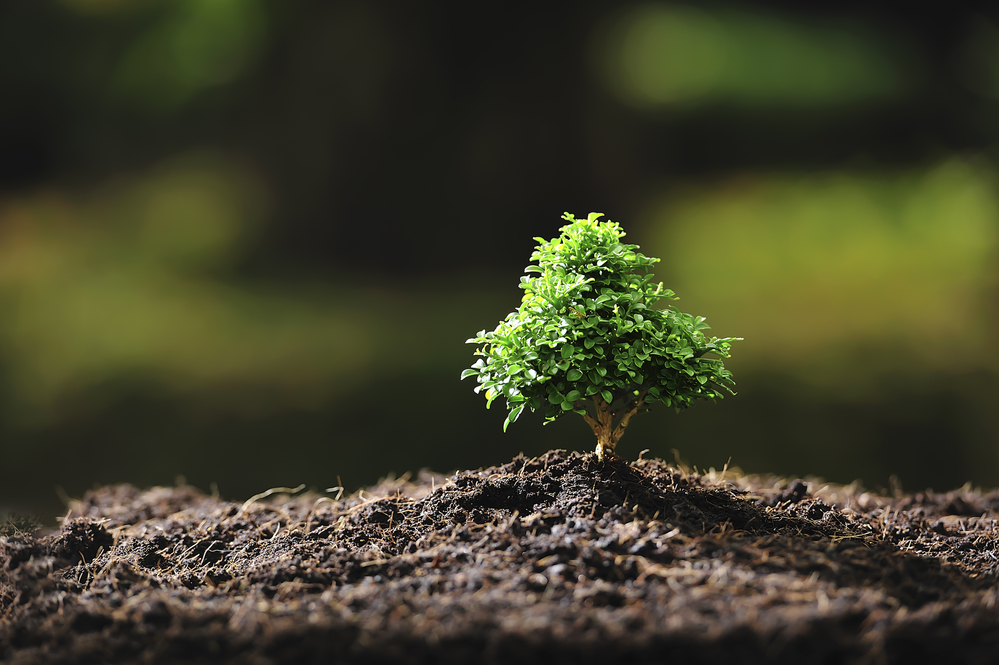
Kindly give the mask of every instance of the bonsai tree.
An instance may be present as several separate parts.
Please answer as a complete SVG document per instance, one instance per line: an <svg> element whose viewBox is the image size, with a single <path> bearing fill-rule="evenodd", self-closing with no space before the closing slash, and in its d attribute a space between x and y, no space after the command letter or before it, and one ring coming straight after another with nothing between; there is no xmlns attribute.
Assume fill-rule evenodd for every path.
<svg viewBox="0 0 999 665"><path fill-rule="evenodd" d="M546 424L567 413L580 414L597 436L596 454L600 460L612 454L634 415L658 401L679 411L695 404L697 400L718 400L735 385L721 358L729 358L730 344L739 338L707 338L702 331L709 329L703 318L682 313L673 306L655 308L660 299L675 300L675 293L652 281L651 267L660 260L637 253L638 246L621 243L624 233L616 222L598 220L603 214L593 212L584 220L565 212L561 236L547 241L541 238L520 285L524 292L522 303L490 332L482 331L466 342L478 345L476 362L460 378L477 377L476 392L484 391L488 407L501 396L509 408L503 431L528 407L532 411L545 407Z"/></svg>

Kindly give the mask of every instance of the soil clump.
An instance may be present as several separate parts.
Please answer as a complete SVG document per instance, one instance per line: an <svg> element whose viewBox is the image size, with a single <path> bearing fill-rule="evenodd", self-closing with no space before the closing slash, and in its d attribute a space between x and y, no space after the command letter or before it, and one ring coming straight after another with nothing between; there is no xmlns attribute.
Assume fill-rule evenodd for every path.
<svg viewBox="0 0 999 665"><path fill-rule="evenodd" d="M912 662L989 663L999 661L999 525L999 493L962 488L953 492L890 496L813 482L682 470L658 460L597 462L595 456L554 450L538 458L518 457L502 466L441 476L423 472L416 480L389 480L349 497L278 494L234 504L187 487L140 489L123 485L95 489L74 506L57 532L13 533L0 539L0 661L7 663L515 663L818 662Z"/></svg>

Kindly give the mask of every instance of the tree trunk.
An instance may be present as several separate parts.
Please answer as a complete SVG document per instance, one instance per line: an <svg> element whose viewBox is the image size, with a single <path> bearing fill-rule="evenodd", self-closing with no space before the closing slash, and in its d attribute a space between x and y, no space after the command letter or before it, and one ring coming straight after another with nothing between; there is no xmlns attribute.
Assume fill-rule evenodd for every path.
<svg viewBox="0 0 999 665"><path fill-rule="evenodd" d="M623 416L615 428L613 422L620 412L611 410L610 405L599 395L594 395L592 399L595 406L596 418L592 417L588 414L584 414L584 418L593 430L597 438L596 455L600 461L613 456L617 443L623 435L632 416L636 414L644 401L644 392L642 392L629 410Z"/></svg>
<svg viewBox="0 0 999 665"><path fill-rule="evenodd" d="M612 438L611 432L607 429L602 429L597 432L597 443L595 451L599 461L603 461L607 456L613 456L616 443Z"/></svg>

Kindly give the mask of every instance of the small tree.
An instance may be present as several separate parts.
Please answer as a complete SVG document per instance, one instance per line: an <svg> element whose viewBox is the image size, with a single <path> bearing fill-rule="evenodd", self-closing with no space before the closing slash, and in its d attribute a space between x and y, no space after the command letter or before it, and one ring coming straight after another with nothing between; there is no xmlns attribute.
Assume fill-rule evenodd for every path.
<svg viewBox="0 0 999 665"><path fill-rule="evenodd" d="M652 280L651 267L660 260L637 253L638 246L619 242L625 234L614 221L598 221L602 214L592 213L583 221L566 212L560 236L551 240L535 238L539 243L520 285L525 292L519 309L509 314L492 332L482 331L466 342L479 345L474 355L481 356L461 377L477 376L477 393L484 389L488 407L499 397L505 398L508 412L503 431L526 409L546 408L546 424L571 411L582 416L597 436L596 454L600 460L612 454L633 416L658 401L681 411L699 400L717 400L735 384L720 358L729 358L730 344L740 338L706 338L702 331L709 328L704 319L680 312L677 308L653 309L659 299L676 300L675 294Z"/></svg>

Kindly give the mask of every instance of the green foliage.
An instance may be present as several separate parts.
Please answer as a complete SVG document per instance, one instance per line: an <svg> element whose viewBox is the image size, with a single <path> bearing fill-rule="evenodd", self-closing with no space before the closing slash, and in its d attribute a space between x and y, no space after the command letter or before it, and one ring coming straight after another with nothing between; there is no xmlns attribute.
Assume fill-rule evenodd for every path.
<svg viewBox="0 0 999 665"><path fill-rule="evenodd" d="M709 329L703 318L683 313L673 307L653 308L660 299L676 300L675 293L652 281L651 267L660 260L637 253L638 245L623 244L619 239L625 235L617 223L597 220L603 215L593 212L584 220L565 212L561 236L547 241L541 238L520 285L525 292L521 305L490 332L482 331L467 342L478 345L477 360L461 377L477 377L476 392L484 391L488 407L501 396L509 408L503 431L526 409L545 409L546 423L572 411L584 417L598 435L598 456L612 453L632 415L657 401L681 411L699 400L716 400L735 384L720 358L728 357L731 343L738 338L707 338L702 331Z"/></svg>

